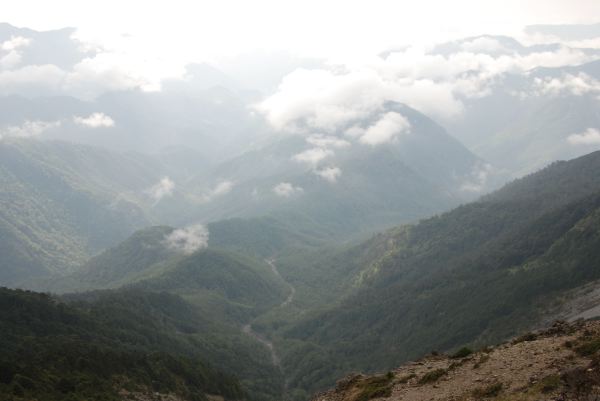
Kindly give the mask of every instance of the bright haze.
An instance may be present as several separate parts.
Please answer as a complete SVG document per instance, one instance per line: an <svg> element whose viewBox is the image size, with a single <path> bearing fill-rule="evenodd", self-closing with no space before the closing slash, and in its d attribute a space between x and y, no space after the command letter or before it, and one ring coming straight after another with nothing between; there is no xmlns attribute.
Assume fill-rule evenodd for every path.
<svg viewBox="0 0 600 401"><path fill-rule="evenodd" d="M536 329L552 321L600 316L600 0L388 0L54 1L6 0L0 18L0 399L49 401L89 399L275 401L461 400L485 398L551 401L590 398L579 393L580 384L599 392L600 326L578 339L571 333L587 331L586 326L555 325L544 338ZM520 354L519 364L499 362L497 350L507 356ZM487 348L526 331L530 333L499 349ZM389 372L372 378L356 375L338 380L353 372ZM427 362L396 368L431 353Z"/></svg>
<svg viewBox="0 0 600 401"><path fill-rule="evenodd" d="M262 0L252 2L230 1L193 2L177 0L166 3L155 1L141 3L137 2L108 1L93 3L62 0L50 3L27 0L4 5L2 18L11 24L41 30L75 27L77 37L86 42L103 45L109 53L117 53L106 61L130 68L142 75L155 80L161 77L182 75L184 64L201 61L228 61L232 57L259 52L288 52L296 56L346 60L408 45L419 45L482 34L497 34L520 35L527 24L551 24L592 23L600 11L600 4L592 0L565 1L561 0L534 0L525 2L516 0L482 2L466 0L448 2L429 0L414 2L374 1L367 3L360 1L284 1Z"/></svg>

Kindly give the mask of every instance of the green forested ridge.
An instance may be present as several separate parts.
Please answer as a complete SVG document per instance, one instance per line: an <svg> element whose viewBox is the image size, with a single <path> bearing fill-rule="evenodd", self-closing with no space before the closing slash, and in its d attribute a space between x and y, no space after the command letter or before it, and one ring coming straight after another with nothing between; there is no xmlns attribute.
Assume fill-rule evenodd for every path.
<svg viewBox="0 0 600 401"><path fill-rule="evenodd" d="M115 288L138 281L155 273L159 273L166 268L168 264L182 257L182 255L165 245L165 237L172 232L174 228L163 226L154 226L137 231L130 237L114 247L108 249L84 263L79 269L70 275L55 277L37 282L34 286L55 292L63 292Z"/></svg>
<svg viewBox="0 0 600 401"><path fill-rule="evenodd" d="M150 160L140 160L134 155L123 155L85 146L54 142L41 142L30 140L9 140L0 142L0 245L4 256L0 262L0 283L15 285L32 277L72 271L91 255L126 238L137 228L148 225L149 218L134 198L127 195L132 191L149 187L158 176L159 167L152 164Z"/></svg>
<svg viewBox="0 0 600 401"><path fill-rule="evenodd" d="M134 286L159 291L165 291L177 293L207 312L214 314L215 319L224 320L231 319L242 322L259 313L274 306L285 298L287 290L284 284L272 271L267 263L229 251L216 249L208 249L198 251L191 255L176 261L162 272L153 277L143 280Z"/></svg>
<svg viewBox="0 0 600 401"><path fill-rule="evenodd" d="M600 152L576 160L556 163L537 173L516 182L478 201L410 226L401 227L375 237L371 241L334 255L335 266L345 266L355 286L343 300L321 310L317 308L295 322L275 325L265 322L263 327L277 337L283 354L282 360L291 386L314 391L332 383L335 378L354 370L384 370L433 350L447 350L466 343L481 344L497 341L535 324L547 309L549 304L565 291L600 278L600 174ZM352 268L359 254L370 246L380 248L377 252L367 252L358 269Z"/></svg>
<svg viewBox="0 0 600 401"><path fill-rule="evenodd" d="M219 394L230 400L247 398L238 381L232 376L216 370L207 364L202 351L193 338L195 332L203 329L203 323L191 307L176 296L130 291L112 298L110 294L97 294L95 301L71 299L68 303L44 294L0 288L0 400L36 399L41 400L76 400L81 399L118 400L120 390L148 393L172 393L191 400L205 400L205 394Z"/></svg>
<svg viewBox="0 0 600 401"><path fill-rule="evenodd" d="M278 400L285 386L288 399L302 400L351 370L384 370L435 349L448 350L466 344L476 346L505 338L534 324L562 293L600 278L600 175L600 152L567 162L558 162L539 172L512 183L482 199L412 225L398 227L357 244L328 241L328 233L318 221L304 220L302 214L275 213L269 217L211 222L208 248L187 255L166 247L164 239L174 229L157 225L137 232L127 240L89 260L80 271L52 282L46 287L62 291L122 288L65 296L69 307L113 331L93 330L109 344L139 344L143 352L196 355L217 369L240 377L240 387L256 400ZM247 323L274 343L284 371L282 375L265 346L240 330ZM178 385L162 389L185 392L180 379L172 379ZM76 331L87 322L76 320L65 325ZM10 237L0 243L10 251L26 249L12 247ZM31 342L52 351L52 347L36 337ZM22 330L14 334L19 341L30 341ZM265 261L272 258L284 279ZM50 313L51 319L61 323L62 316ZM11 376L10 390L19 392ZM87 379L93 381L97 371L91 371ZM293 288L292 302L284 302Z"/></svg>
<svg viewBox="0 0 600 401"><path fill-rule="evenodd" d="M190 217L206 221L215 221L233 217L252 217L270 215L296 227L295 231L308 232L317 228L321 237L332 235L343 240L415 220L452 207L477 195L461 189L483 165L479 159L446 132L444 128L423 114L403 104L388 102L383 107L385 111L402 113L411 124L411 135L401 136L385 146L343 146L335 151L335 166L339 168L339 177L330 181L315 174L315 167L295 160L295 156L314 148L301 134L280 136L260 146L251 149L202 173L185 185L193 192L209 183L214 184L214 177L236 181L235 185L216 202L208 202L191 209ZM281 183L287 183L297 189L289 196L280 196L273 190ZM366 124L375 123L378 117L378 112L364 118ZM490 183L496 178L490 176Z"/></svg>
<svg viewBox="0 0 600 401"><path fill-rule="evenodd" d="M312 248L321 245L328 240L326 234L305 221L303 226L295 224L295 219L276 218L271 216L244 219L237 218L222 220L210 223L208 227L210 234L208 246L231 249L261 258L271 258L285 253L291 249L304 248Z"/></svg>
<svg viewBox="0 0 600 401"><path fill-rule="evenodd" d="M202 318L203 330L194 335L194 340L203 351L203 356L217 368L237 375L252 396L262 400L276 399L282 388L280 372L272 364L270 356L264 346L242 332L240 327L254 317L282 302L288 294L289 289L265 261L222 248L203 249L187 255L169 248L165 243L165 236L173 232L172 228L159 226L138 231L127 240L92 259L78 272L43 283L42 287L63 291L87 290L122 287L118 292L88 292L81 295L65 295L69 299L87 299L96 300L98 294L112 294L99 298L115 301L129 291L178 294L187 301L186 305ZM121 324L126 325L137 320L136 315L141 308L130 300L122 299L127 305L127 314L116 313L124 317ZM181 328L172 328L176 332L186 331ZM95 308L103 303L95 301Z"/></svg>

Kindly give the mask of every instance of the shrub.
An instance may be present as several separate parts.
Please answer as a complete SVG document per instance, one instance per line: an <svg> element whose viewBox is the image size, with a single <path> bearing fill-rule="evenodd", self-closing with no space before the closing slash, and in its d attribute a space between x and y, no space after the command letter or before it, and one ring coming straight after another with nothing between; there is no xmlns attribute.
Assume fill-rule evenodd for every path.
<svg viewBox="0 0 600 401"><path fill-rule="evenodd" d="M436 381L443 376L447 374L447 370L445 369L440 368L434 370L427 373L419 380L419 384L424 384L431 383Z"/></svg>
<svg viewBox="0 0 600 401"><path fill-rule="evenodd" d="M557 375L551 375L544 377L541 381L540 385L541 385L540 391L543 393L549 393L560 387L561 383L561 378Z"/></svg>
<svg viewBox="0 0 600 401"><path fill-rule="evenodd" d="M394 376L392 372L388 372L386 375L376 376L366 379L358 385L362 388L355 401L367 401L374 398L387 397L391 396L392 390L392 380Z"/></svg>
<svg viewBox="0 0 600 401"><path fill-rule="evenodd" d="M599 349L600 351L600 338L595 338L593 339L585 342L579 345L575 348L575 351L581 356L589 356L595 354Z"/></svg>
<svg viewBox="0 0 600 401"><path fill-rule="evenodd" d="M417 376L413 373L411 374L410 374L403 376L397 380L397 383L401 384L405 384L406 383L410 380L416 377Z"/></svg>
<svg viewBox="0 0 600 401"><path fill-rule="evenodd" d="M451 356L452 359L457 359L466 357L472 354L473 352L470 348L466 347L463 347L461 348L453 354Z"/></svg>
<svg viewBox="0 0 600 401"><path fill-rule="evenodd" d="M537 334L530 332L529 332L513 340L513 344L517 344L523 342L533 341L537 339Z"/></svg>
<svg viewBox="0 0 600 401"><path fill-rule="evenodd" d="M474 364L473 369L477 369L479 368L490 359L489 355L481 355L478 361Z"/></svg>
<svg viewBox="0 0 600 401"><path fill-rule="evenodd" d="M480 388L478 388L472 391L472 393L473 397L478 398L487 398L496 397L501 391L503 387L502 383L495 383L486 387Z"/></svg>

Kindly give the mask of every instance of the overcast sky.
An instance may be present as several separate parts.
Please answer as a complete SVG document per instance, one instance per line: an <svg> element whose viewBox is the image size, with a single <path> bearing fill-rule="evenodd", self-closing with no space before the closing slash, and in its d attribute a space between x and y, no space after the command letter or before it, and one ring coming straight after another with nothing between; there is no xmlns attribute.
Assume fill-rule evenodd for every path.
<svg viewBox="0 0 600 401"><path fill-rule="evenodd" d="M465 0L443 1L424 0L402 1L307 0L297 1L268 0L238 1L230 0L208 1L171 0L167 1L137 1L115 0L91 1L59 0L50 1L32 0L19 0L2 4L2 19L12 24L42 30L71 26L78 28L81 37L132 52L157 55L180 60L204 60L261 49L272 50L286 50L303 55L322 56L350 55L378 51L391 47L484 33L504 33L516 35L524 25L543 23L596 23L600 14L600 1L596 0Z"/></svg>

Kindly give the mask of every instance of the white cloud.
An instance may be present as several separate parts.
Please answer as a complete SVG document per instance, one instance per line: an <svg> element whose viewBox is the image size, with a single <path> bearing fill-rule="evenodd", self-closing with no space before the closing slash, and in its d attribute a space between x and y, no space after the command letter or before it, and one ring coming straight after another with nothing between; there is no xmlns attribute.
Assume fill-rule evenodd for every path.
<svg viewBox="0 0 600 401"><path fill-rule="evenodd" d="M273 188L273 192L278 196L288 198L292 196L293 195L298 194L303 192L303 189L301 187L295 186L288 182L282 182L277 185Z"/></svg>
<svg viewBox="0 0 600 401"><path fill-rule="evenodd" d="M163 177L160 181L153 186L147 191L150 196L157 201L159 201L163 198L172 196L173 192L175 188L175 183L168 177Z"/></svg>
<svg viewBox="0 0 600 401"><path fill-rule="evenodd" d="M11 38L10 39L5 41L0 44L0 49L4 51L11 51L19 49L19 48L28 46L31 42L31 39L20 36L11 36Z"/></svg>
<svg viewBox="0 0 600 401"><path fill-rule="evenodd" d="M363 135L365 131L363 127L357 126L353 126L344 131L344 135L345 135L351 138L357 138Z"/></svg>
<svg viewBox="0 0 600 401"><path fill-rule="evenodd" d="M57 128L61 126L61 121L25 121L22 125L16 126L8 126L0 129L0 139L4 138L13 137L20 138L35 137L40 135L46 131L52 129Z"/></svg>
<svg viewBox="0 0 600 401"><path fill-rule="evenodd" d="M477 163L473 168L469 176L460 186L460 190L464 192L476 193L480 193L485 190L490 176L494 172L493 166L487 163Z"/></svg>
<svg viewBox="0 0 600 401"><path fill-rule="evenodd" d="M326 65L326 69L298 69L284 77L277 91L256 107L276 129L309 134L315 131L330 134L346 131L351 135L359 135L348 128L360 126L359 122L385 110L385 103L391 101L403 103L432 117L444 120L456 119L463 114L465 99L484 97L489 94L501 75L507 73L525 74L534 68L576 65L591 61L594 57L581 50L560 46L554 51L540 51L522 55L504 47L499 41L493 38L477 38L464 43L462 50L449 55L433 54L427 49L414 46L388 54L385 58L377 57L362 57L359 61L353 60Z"/></svg>
<svg viewBox="0 0 600 401"><path fill-rule="evenodd" d="M210 190L200 197L200 201L205 202L209 202L216 198L224 195L228 193L232 190L235 185L234 181L226 180L218 182L216 186Z"/></svg>
<svg viewBox="0 0 600 401"><path fill-rule="evenodd" d="M76 124L90 128L113 127L115 124L114 120L109 116L100 112L96 112L86 117L75 116L73 119Z"/></svg>
<svg viewBox="0 0 600 401"><path fill-rule="evenodd" d="M20 48L28 46L31 42L31 39L25 38L21 36L12 36L10 39L0 43L0 53L6 53L4 54L0 54L0 70L10 70L16 67L21 63L22 57L22 53Z"/></svg>
<svg viewBox="0 0 600 401"><path fill-rule="evenodd" d="M580 73L576 75L572 74L565 74L559 78L554 77L536 78L535 77L532 95L539 96L554 95L569 94L577 96L581 96L587 94L600 94L600 81L584 73Z"/></svg>
<svg viewBox="0 0 600 401"><path fill-rule="evenodd" d="M569 135L567 139L568 143L572 145L600 145L600 130L593 128L589 128L582 133Z"/></svg>
<svg viewBox="0 0 600 401"><path fill-rule="evenodd" d="M194 225L188 227L174 230L164 238L164 242L167 247L174 250L188 255L207 247L208 243L209 235L208 229L202 225Z"/></svg>
<svg viewBox="0 0 600 401"><path fill-rule="evenodd" d="M315 173L316 174L326 180L332 183L335 183L341 174L342 172L340 168L336 167L327 167L325 168L320 170L316 170Z"/></svg>
<svg viewBox="0 0 600 401"><path fill-rule="evenodd" d="M359 71L346 74L337 74L331 71L298 69L287 76L282 81L277 92L257 106L258 110L264 113L271 124L277 129L301 130L305 128L332 132L351 121L365 117L381 106L382 95L379 93L384 87L376 73L372 71Z"/></svg>
<svg viewBox="0 0 600 401"><path fill-rule="evenodd" d="M490 37L484 37L478 37L471 40L461 43L461 48L465 51L473 53L486 53L490 52L494 53L499 52L506 52L510 49L506 49L497 39Z"/></svg>
<svg viewBox="0 0 600 401"><path fill-rule="evenodd" d="M17 66L21 63L22 56L20 52L15 50L12 50L5 55L1 57L0 58L0 68L1 70L5 70L12 69Z"/></svg>
<svg viewBox="0 0 600 401"><path fill-rule="evenodd" d="M345 148L351 146L350 142L335 136L330 136L319 134L314 134L309 136L306 140L311 145L322 148L326 148L330 147L337 148Z"/></svg>
<svg viewBox="0 0 600 401"><path fill-rule="evenodd" d="M407 133L410 131L410 122L403 116L396 112L388 112L378 121L373 125L371 127L367 128L365 132L359 139L361 143L373 146L384 144L393 141L399 135Z"/></svg>
<svg viewBox="0 0 600 401"><path fill-rule="evenodd" d="M26 93L31 92L38 94L56 93L61 91L61 87L67 75L67 73L55 65L30 65L14 70L0 71L0 93L8 94L19 93Z"/></svg>
<svg viewBox="0 0 600 401"><path fill-rule="evenodd" d="M321 161L328 157L333 155L335 153L329 149L319 148L311 148L293 156L292 159L295 161L307 164L314 167Z"/></svg>
<svg viewBox="0 0 600 401"><path fill-rule="evenodd" d="M182 76L184 69L182 65L179 71L163 59L150 62L146 59L141 59L130 54L107 51L103 51L82 60L69 70L64 70L54 64L38 65L27 65L17 68L21 63L21 54L15 44L7 45L5 41L3 45L7 48L16 47L12 50L7 50L5 55L0 52L0 93L16 94L53 95L68 95L90 100L108 91L115 91L137 89L145 91L160 91L162 78Z"/></svg>

